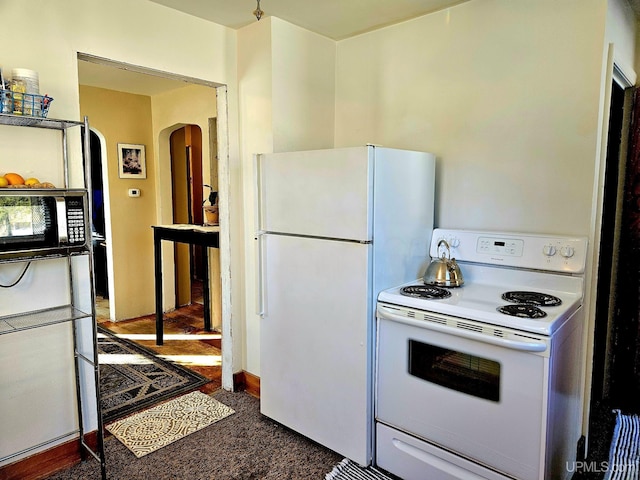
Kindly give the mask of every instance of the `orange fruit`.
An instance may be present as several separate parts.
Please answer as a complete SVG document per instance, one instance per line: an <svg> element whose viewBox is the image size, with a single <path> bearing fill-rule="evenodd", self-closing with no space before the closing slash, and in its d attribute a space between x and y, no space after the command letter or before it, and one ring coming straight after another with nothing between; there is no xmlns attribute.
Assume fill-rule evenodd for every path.
<svg viewBox="0 0 640 480"><path fill-rule="evenodd" d="M7 181L8 181L9 185L23 185L25 182L24 178L20 175L16 173L6 173L4 176Z"/></svg>

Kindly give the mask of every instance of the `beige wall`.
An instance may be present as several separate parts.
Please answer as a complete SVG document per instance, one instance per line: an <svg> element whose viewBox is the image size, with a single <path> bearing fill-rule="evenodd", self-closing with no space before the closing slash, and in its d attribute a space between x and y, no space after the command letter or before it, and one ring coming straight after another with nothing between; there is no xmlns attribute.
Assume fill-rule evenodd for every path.
<svg viewBox="0 0 640 480"><path fill-rule="evenodd" d="M91 127L99 131L105 138L107 158L102 160L107 163L111 222L113 261L115 288L112 299L116 306L116 320L131 318L155 312L154 293L153 234L151 225L155 224L156 212L156 158L152 134L151 97L80 85L80 101L81 115L88 116ZM140 144L145 145L147 179L119 178L118 165L118 143ZM129 188L141 189L140 197L128 197Z"/></svg>

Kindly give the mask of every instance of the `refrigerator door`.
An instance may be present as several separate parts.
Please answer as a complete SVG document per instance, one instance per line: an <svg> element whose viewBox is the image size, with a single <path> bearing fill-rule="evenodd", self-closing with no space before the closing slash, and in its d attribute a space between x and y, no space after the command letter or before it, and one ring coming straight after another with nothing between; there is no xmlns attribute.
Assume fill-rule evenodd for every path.
<svg viewBox="0 0 640 480"><path fill-rule="evenodd" d="M261 324L261 413L364 466L370 463L372 454L371 345L371 310L369 265L371 252L371 245L313 238L272 235L260 236L264 249L264 318Z"/></svg>
<svg viewBox="0 0 640 480"><path fill-rule="evenodd" d="M369 241L372 236L373 147L354 147L348 148L267 154L257 155L259 230L264 231L330 238Z"/></svg>

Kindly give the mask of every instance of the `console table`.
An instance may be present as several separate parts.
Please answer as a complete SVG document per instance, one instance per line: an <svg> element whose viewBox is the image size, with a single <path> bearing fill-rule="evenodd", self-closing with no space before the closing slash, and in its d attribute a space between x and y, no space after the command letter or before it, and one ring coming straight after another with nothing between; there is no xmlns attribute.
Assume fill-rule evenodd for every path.
<svg viewBox="0 0 640 480"><path fill-rule="evenodd" d="M202 252L203 272L204 330L211 331L209 275L208 248L219 248L219 226L203 226L183 224L175 224L173 225L166 225L152 226L154 233L155 286L156 314L156 345L163 345L163 299L162 276L162 240L203 246Z"/></svg>

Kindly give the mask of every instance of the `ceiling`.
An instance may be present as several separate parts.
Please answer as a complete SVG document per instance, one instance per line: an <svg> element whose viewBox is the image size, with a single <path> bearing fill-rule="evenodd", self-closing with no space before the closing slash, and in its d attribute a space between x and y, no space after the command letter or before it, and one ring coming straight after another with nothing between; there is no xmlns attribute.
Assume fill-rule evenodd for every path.
<svg viewBox="0 0 640 480"><path fill-rule="evenodd" d="M414 18L462 3L469 0L261 0L261 8L264 12L264 16L274 16L301 27L335 40L339 40L368 31ZM256 0L149 0L155 3L235 29L257 21L253 13L257 4Z"/></svg>
<svg viewBox="0 0 640 480"><path fill-rule="evenodd" d="M407 20L462 3L469 0L267 0L261 0L261 7L265 17L275 16L306 29L336 40L345 38L378 28ZM91 61L78 61L79 84L142 95L154 95L185 86L185 82L156 75L140 73L124 66L105 65ZM148 0L169 8L232 28L237 29L257 21L253 13L257 5L255 0Z"/></svg>
<svg viewBox="0 0 640 480"><path fill-rule="evenodd" d="M335 40L339 40L379 28L411 19L465 2L470 0L260 0L265 17L273 16ZM156 75L146 75L130 70L89 62L79 61L80 84L144 95L153 95L185 86L185 82ZM257 21L253 14L256 7L256 0L147 0L163 6L235 29L237 29ZM637 16L640 12L640 0L627 0Z"/></svg>

